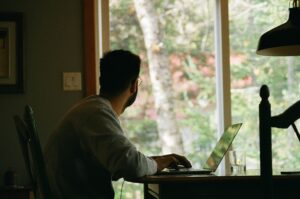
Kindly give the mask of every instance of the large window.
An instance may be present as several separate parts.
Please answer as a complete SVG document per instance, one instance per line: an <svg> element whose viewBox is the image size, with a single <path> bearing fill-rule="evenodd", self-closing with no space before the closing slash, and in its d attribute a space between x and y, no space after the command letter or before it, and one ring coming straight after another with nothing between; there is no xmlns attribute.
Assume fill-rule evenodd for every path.
<svg viewBox="0 0 300 199"><path fill-rule="evenodd" d="M218 103L223 100L223 96L218 99L217 90L223 90L222 85L218 85L216 77L219 71L216 67L222 67L221 54L216 48L220 48L220 27L215 27L221 24L219 16L220 1L199 0L181 1L142 1L127 0L117 1L111 0L109 5L110 29L110 49L128 49L139 55L143 60L141 75L142 84L139 88L139 95L136 103L122 115L121 121L129 137L143 153L150 155L175 152L186 155L192 162L194 167L201 167L205 162L218 138L218 130L222 131L223 111L217 111ZM115 184L117 188L122 185ZM130 186L126 183L125 188ZM222 75L217 78L222 78Z"/></svg>
<svg viewBox="0 0 300 199"><path fill-rule="evenodd" d="M230 123L243 122L243 126L233 143L234 148L244 150L247 154L247 169L259 169L259 142L258 121L259 89L262 84L267 84L270 89L270 101L272 105L272 115L279 114L290 105L299 99L299 79L300 74L299 59L292 57L265 57L256 55L257 42L262 33L284 22L288 16L288 1L274 0L248 0L244 1L234 0L182 0L145 0L143 4L137 4L142 0L103 0L107 5L108 12L102 10L102 14L109 15L109 25L102 29L108 37L110 49L128 49L141 56L143 61L141 75L142 83L139 88L139 96L134 106L128 109L121 119L123 126L131 140L136 144L141 151L148 155L161 154L171 151L185 154L192 162L195 167L201 167L211 151L224 127ZM285 166L300 168L300 145L292 130L272 129L273 145L273 169L289 169ZM133 184L125 183L123 193L125 198L142 198L142 186ZM115 186L117 197L122 186L122 182L117 182Z"/></svg>
<svg viewBox="0 0 300 199"><path fill-rule="evenodd" d="M242 118L244 122L243 130L237 137L234 143L235 147L247 151L247 168L259 168L259 146L258 105L260 101L259 92L261 85L265 84L269 86L270 92L270 101L272 108L272 115L279 114L299 99L299 90L300 60L296 57L266 57L256 55L256 48L260 35L269 30L285 22L288 18L288 9L289 5L288 1L274 0L265 0L261 1L253 0L242 1L236 0L229 0L230 12L229 11L230 24L230 44L231 70L232 80L231 85L232 107L232 116L233 121L238 121ZM292 129L278 129L272 128L272 136L273 168L278 170L296 168L300 168L300 145L295 134Z"/></svg>
<svg viewBox="0 0 300 199"><path fill-rule="evenodd" d="M143 60L141 75L142 83L139 89L139 95L137 101L132 108L128 109L122 117L123 124L129 135L136 143L143 152L150 154L165 153L177 151L188 155L192 160L195 166L200 166L206 159L216 140L217 119L216 114L216 81L214 31L215 1L192 1L187 2L177 1L168 4L164 1L149 1L145 4L134 4L134 0L124 0L122 1L110 1L110 49L128 49L140 55ZM141 23L141 20L148 21L156 24ZM176 142L176 148L167 142ZM142 10L139 18L137 9ZM172 133L167 131L175 126ZM162 113L161 109L167 113Z"/></svg>

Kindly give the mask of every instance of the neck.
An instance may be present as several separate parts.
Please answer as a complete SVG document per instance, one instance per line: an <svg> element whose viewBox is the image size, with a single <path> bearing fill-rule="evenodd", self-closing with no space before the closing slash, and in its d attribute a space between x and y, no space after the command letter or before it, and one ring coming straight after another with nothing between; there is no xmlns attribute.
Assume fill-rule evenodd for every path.
<svg viewBox="0 0 300 199"><path fill-rule="evenodd" d="M122 96L112 97L107 97L104 95L99 95L102 97L108 100L111 104L112 108L117 115L119 117L124 111L124 106L126 103L126 98L125 98L121 95Z"/></svg>

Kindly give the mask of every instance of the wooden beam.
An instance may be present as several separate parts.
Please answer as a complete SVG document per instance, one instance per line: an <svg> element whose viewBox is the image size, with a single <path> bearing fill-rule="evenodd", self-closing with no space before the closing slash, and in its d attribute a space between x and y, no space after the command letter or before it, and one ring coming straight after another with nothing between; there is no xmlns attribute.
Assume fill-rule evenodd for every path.
<svg viewBox="0 0 300 199"><path fill-rule="evenodd" d="M97 85L96 74L96 64L97 62L96 57L97 59L96 50L96 15L96 0L83 0L83 26L84 48L84 69L85 95L87 96L91 95L95 95L97 93L96 89Z"/></svg>

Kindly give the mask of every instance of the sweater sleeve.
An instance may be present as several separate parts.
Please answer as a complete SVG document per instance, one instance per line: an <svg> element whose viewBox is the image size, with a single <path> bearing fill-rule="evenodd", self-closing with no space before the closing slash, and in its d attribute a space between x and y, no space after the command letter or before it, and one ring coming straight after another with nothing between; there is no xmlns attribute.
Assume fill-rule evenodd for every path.
<svg viewBox="0 0 300 199"><path fill-rule="evenodd" d="M150 175L156 173L157 169L157 165L155 161L137 150L136 148L128 139L124 134L118 120L115 116L111 110L104 109L99 112L92 114L80 128L82 144L100 163L100 164L110 172L114 180L121 178L132 178L141 177L146 175Z"/></svg>

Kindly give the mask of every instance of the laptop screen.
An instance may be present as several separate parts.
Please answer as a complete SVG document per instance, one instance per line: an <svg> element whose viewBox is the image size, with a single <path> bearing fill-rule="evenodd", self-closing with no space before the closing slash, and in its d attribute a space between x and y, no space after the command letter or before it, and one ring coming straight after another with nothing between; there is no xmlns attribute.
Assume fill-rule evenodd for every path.
<svg viewBox="0 0 300 199"><path fill-rule="evenodd" d="M220 138L214 149L207 160L207 161L203 168L213 170L211 171L215 171L219 165L234 139L242 124L243 123L236 123L238 124L234 124L228 127Z"/></svg>

